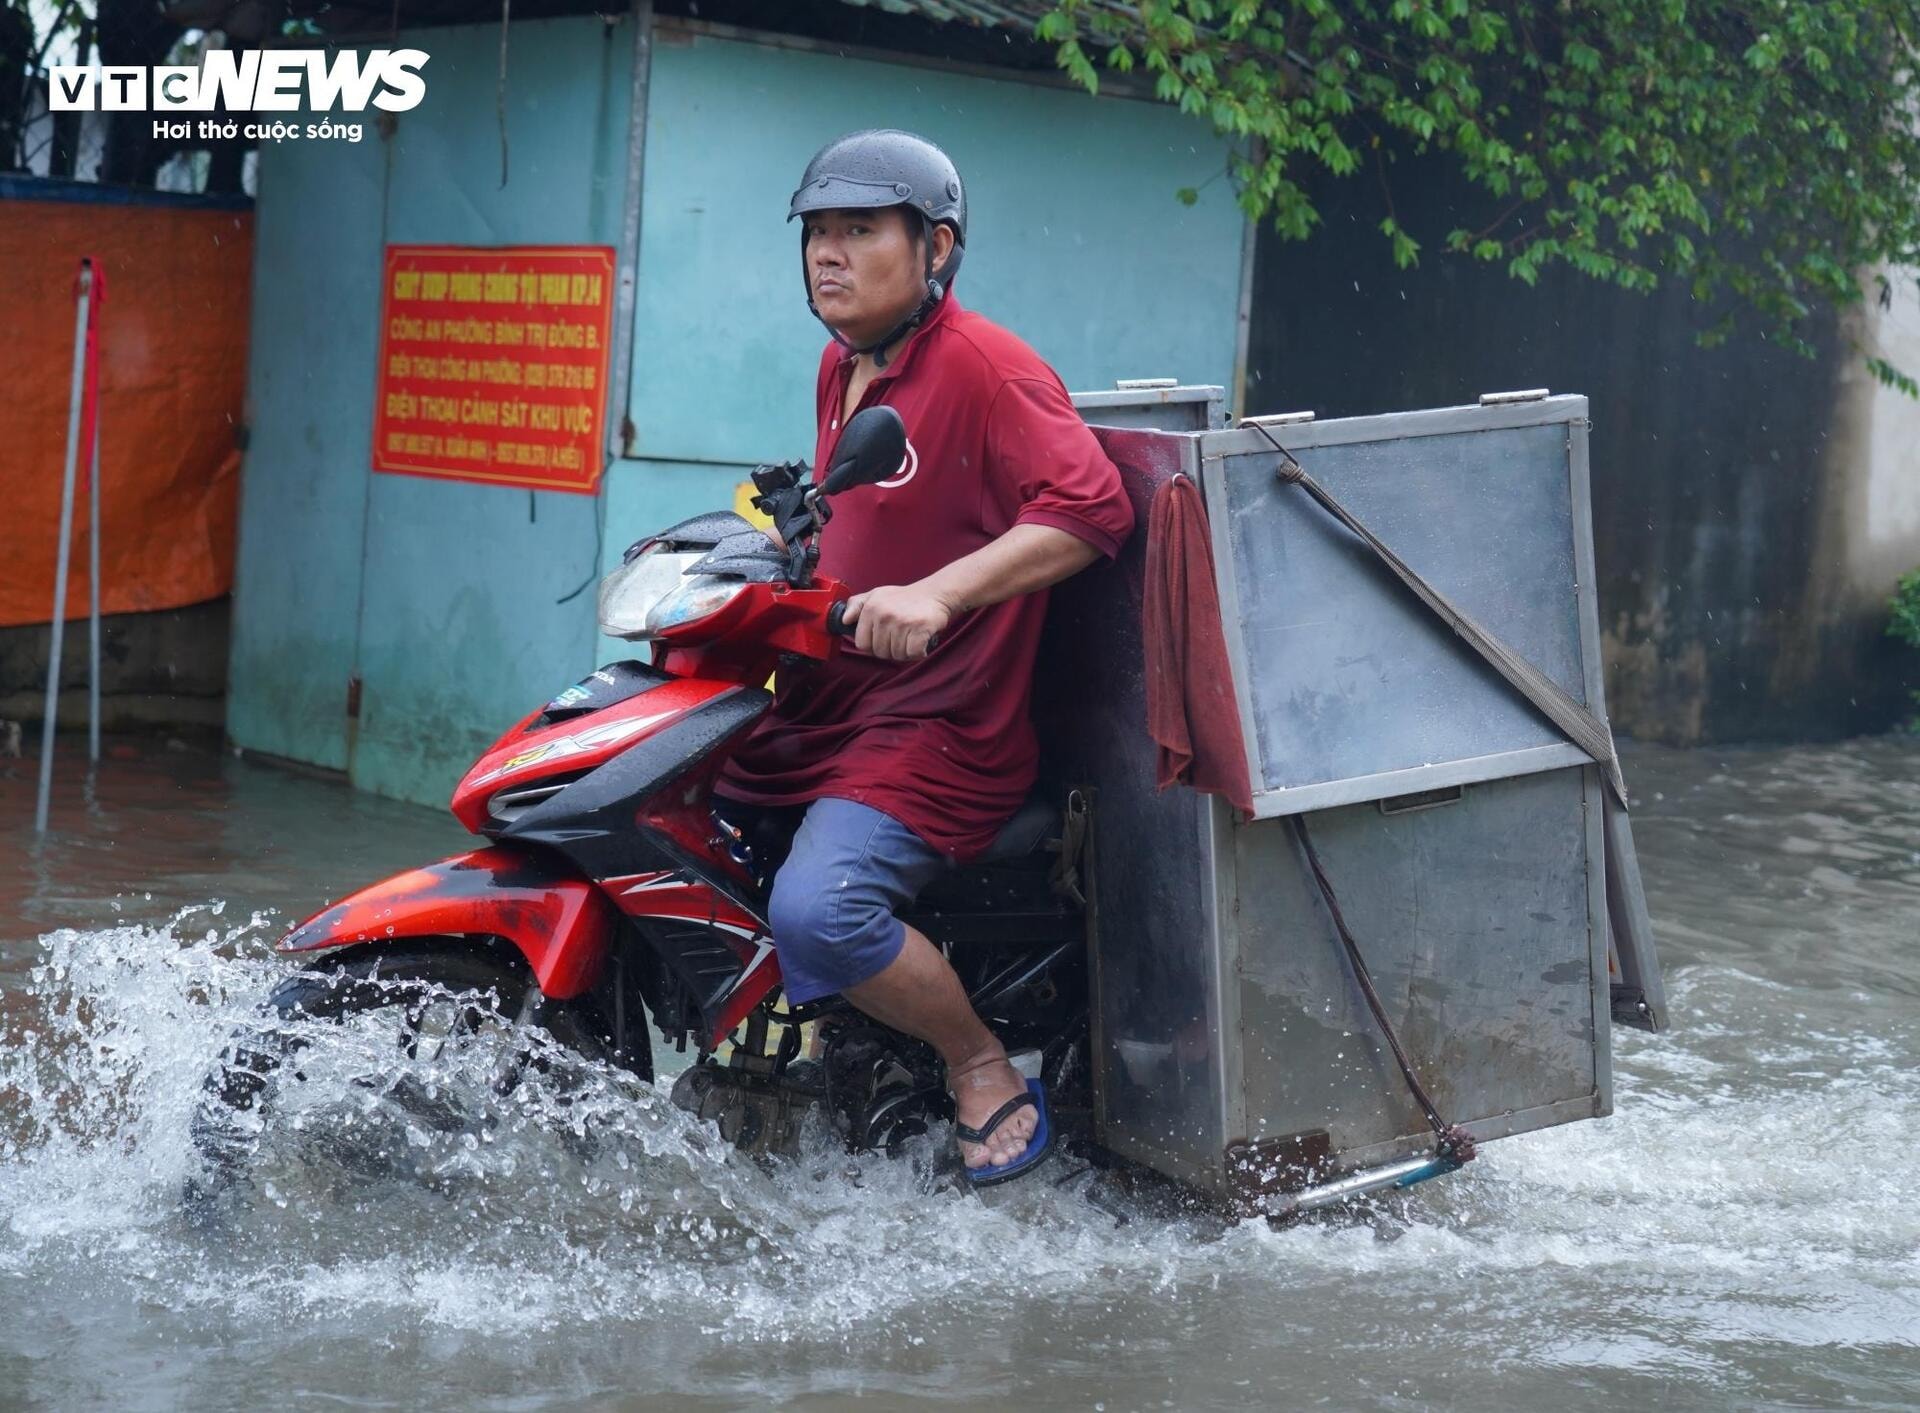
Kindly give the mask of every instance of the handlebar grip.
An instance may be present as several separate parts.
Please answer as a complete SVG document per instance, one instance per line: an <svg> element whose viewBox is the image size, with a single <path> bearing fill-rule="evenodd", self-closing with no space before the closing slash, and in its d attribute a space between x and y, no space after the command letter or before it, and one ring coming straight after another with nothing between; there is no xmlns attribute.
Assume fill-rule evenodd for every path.
<svg viewBox="0 0 1920 1413"><path fill-rule="evenodd" d="M848 601L840 600L831 605L826 616L826 629L830 636L854 637L857 632L856 626L847 624L844 620L844 612ZM929 656L937 648L941 640L941 634L932 634L928 640L925 651Z"/></svg>

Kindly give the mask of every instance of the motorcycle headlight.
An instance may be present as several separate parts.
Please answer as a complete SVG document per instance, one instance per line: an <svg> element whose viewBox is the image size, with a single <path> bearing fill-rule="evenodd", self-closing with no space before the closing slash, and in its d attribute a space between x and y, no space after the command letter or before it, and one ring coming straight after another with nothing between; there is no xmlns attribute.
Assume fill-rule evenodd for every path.
<svg viewBox="0 0 1920 1413"><path fill-rule="evenodd" d="M645 628L647 634L652 635L704 618L722 609L747 587L741 580L705 575L682 578L678 587L656 602L646 615Z"/></svg>
<svg viewBox="0 0 1920 1413"><path fill-rule="evenodd" d="M603 579L598 592L597 615L601 631L611 637L638 639L650 636L649 617L656 606L681 588L685 571L705 556L703 552L668 552L658 543L652 544Z"/></svg>

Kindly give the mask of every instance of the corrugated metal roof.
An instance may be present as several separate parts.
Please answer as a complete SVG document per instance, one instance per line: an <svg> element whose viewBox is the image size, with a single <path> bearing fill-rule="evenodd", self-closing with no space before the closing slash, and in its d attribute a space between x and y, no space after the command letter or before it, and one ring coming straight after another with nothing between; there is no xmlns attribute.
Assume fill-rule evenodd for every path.
<svg viewBox="0 0 1920 1413"><path fill-rule="evenodd" d="M1053 7L1047 0L1030 0L1026 3L989 0L841 0L846 4L865 9L874 9L897 15L915 16L945 23L958 22L1031 31L1038 19Z"/></svg>
<svg viewBox="0 0 1920 1413"><path fill-rule="evenodd" d="M1041 18L1054 9L1053 0L840 0L844 4L900 15L918 17L944 23L969 23L980 26L1008 28L1030 33Z"/></svg>
<svg viewBox="0 0 1920 1413"><path fill-rule="evenodd" d="M288 15L315 20L323 31L352 33L384 30L391 24L394 0L281 0L263 7L254 0L162 0L169 12L183 11L182 22L205 28L235 28L246 17L268 16L277 27L283 4ZM1002 30L1030 37L1039 21L1053 9L1053 0L836 0L807 0L794 8L830 12L842 6L936 24ZM435 25L493 20L500 15L498 0L399 0L402 25ZM576 8L565 0L537 7L541 13L569 13ZM1096 7L1132 13L1125 0L1095 0ZM593 8L591 0L578 0L578 11L585 14ZM251 33L241 36L251 42L258 36ZM735 20L751 27L753 19Z"/></svg>

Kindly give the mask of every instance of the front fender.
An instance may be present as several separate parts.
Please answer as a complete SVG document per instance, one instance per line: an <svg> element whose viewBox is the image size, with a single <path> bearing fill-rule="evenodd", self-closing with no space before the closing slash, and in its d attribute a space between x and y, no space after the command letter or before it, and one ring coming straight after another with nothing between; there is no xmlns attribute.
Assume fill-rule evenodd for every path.
<svg viewBox="0 0 1920 1413"><path fill-rule="evenodd" d="M543 994L559 1000L585 993L597 980L621 923L618 912L598 888L568 869L514 848L493 845L400 874L357 892L295 926L276 947L282 953L301 954L403 937L492 934L507 938L525 957Z"/></svg>

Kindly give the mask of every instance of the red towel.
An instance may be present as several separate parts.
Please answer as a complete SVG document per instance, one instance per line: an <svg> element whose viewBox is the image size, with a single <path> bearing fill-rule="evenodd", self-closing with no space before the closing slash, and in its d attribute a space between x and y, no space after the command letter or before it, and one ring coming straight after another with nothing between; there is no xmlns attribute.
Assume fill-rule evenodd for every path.
<svg viewBox="0 0 1920 1413"><path fill-rule="evenodd" d="M1206 514L1198 488L1185 476L1176 476L1158 489L1150 506L1143 616L1148 727L1158 747L1157 782L1161 789L1178 782L1206 793L1220 794L1246 814L1253 810L1243 735L1223 630Z"/></svg>

